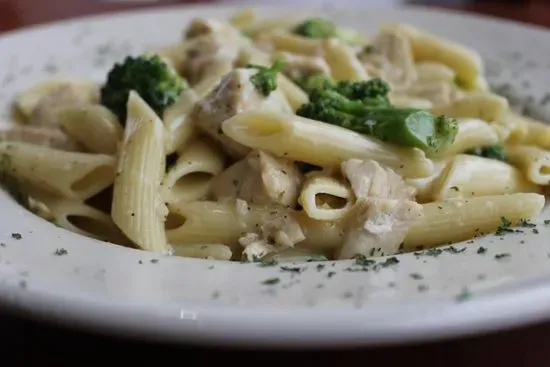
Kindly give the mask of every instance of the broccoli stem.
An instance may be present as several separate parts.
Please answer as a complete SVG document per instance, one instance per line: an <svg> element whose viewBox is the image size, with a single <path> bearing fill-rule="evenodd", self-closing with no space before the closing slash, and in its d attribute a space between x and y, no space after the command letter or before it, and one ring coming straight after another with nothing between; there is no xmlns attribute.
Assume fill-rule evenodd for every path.
<svg viewBox="0 0 550 367"><path fill-rule="evenodd" d="M375 137L381 140L393 143L398 145L418 148L428 152L433 152L437 151L447 144L448 140L456 134L455 128L448 129L443 128L437 118L426 111L413 109L395 108L374 108L364 110L360 117L342 120L340 126L357 132Z"/></svg>

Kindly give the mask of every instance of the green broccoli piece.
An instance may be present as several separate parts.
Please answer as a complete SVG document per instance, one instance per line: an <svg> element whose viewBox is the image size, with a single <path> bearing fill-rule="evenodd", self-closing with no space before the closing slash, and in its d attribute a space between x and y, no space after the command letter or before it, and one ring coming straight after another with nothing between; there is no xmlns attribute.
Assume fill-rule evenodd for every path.
<svg viewBox="0 0 550 367"><path fill-rule="evenodd" d="M341 81L335 84L329 77L322 75L315 75L304 77L294 81L313 99L327 91L334 91L343 96L351 100L361 100L363 104L370 105L374 107L389 107L390 103L387 97L390 90L389 85L383 80L378 78L367 81L354 82L346 81Z"/></svg>
<svg viewBox="0 0 550 367"><path fill-rule="evenodd" d="M401 146L416 147L430 153L435 153L453 142L458 131L458 125L454 120L443 116L436 117L427 111L409 108L397 108L391 105L387 96L390 90L389 85L380 79L358 82L340 82L335 85L321 84L317 77L315 87L309 89L310 102L301 106L296 113L301 116L333 124L363 134L373 136L381 140L390 142Z"/></svg>
<svg viewBox="0 0 550 367"><path fill-rule="evenodd" d="M254 68L259 70L257 73L250 77L250 80L257 90L263 95L267 97L274 91L277 89L277 76L278 72L284 68L285 63L281 60L277 60L271 67L267 67L258 65L249 64L245 67L250 68Z"/></svg>
<svg viewBox="0 0 550 367"><path fill-rule="evenodd" d="M300 78L296 79L295 78L294 82L303 89L306 93L311 94L315 92L321 92L327 90L332 90L336 89L336 84L328 77L324 75L311 75Z"/></svg>
<svg viewBox="0 0 550 367"><path fill-rule="evenodd" d="M180 93L187 87L187 82L176 73L172 68L162 61L160 57L155 55L151 56L126 57L122 63L116 63L107 76L107 80L100 90L102 104L118 116L120 122L123 126L126 120L127 104L128 97L131 90L135 90L151 107L161 117L166 108L175 102Z"/></svg>
<svg viewBox="0 0 550 367"><path fill-rule="evenodd" d="M310 38L338 38L345 42L352 44L359 44L362 42L362 38L360 34L353 30L340 27L333 22L332 21L320 18L311 18L313 19L308 19L299 24L293 29L293 33Z"/></svg>
<svg viewBox="0 0 550 367"><path fill-rule="evenodd" d="M361 100L366 105L374 107L390 107L391 105L387 96L390 90L389 85L381 79L377 78L371 80L357 82L343 81L339 82L336 89L339 93L352 100Z"/></svg>
<svg viewBox="0 0 550 367"><path fill-rule="evenodd" d="M478 147L469 150L465 152L466 154L475 155L491 159L499 160L504 162L508 162L508 157L504 149L501 145L493 145L491 146Z"/></svg>

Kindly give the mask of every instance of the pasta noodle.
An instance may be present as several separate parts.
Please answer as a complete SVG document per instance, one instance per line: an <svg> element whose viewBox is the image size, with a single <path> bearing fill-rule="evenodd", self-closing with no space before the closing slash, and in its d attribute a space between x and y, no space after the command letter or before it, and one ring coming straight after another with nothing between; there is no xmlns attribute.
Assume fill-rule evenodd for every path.
<svg viewBox="0 0 550 367"><path fill-rule="evenodd" d="M350 188L339 181L331 177L317 176L312 176L304 182L300 196L299 201L307 215L312 219L321 220L329 220L333 221L342 219L351 208L353 201L353 194Z"/></svg>
<svg viewBox="0 0 550 367"><path fill-rule="evenodd" d="M26 143L4 142L0 144L0 156L9 163L9 173L14 176L17 180L60 196L72 199L85 199L94 195L112 184L115 175L116 161L114 157L107 155L92 154L76 152L68 152Z"/></svg>
<svg viewBox="0 0 550 367"><path fill-rule="evenodd" d="M518 169L506 163L491 159L469 155L457 155L447 164L440 177L433 185L432 190L433 200L438 201L456 197L468 197L492 195L517 193L524 192L540 193L540 188L535 184L528 181Z"/></svg>
<svg viewBox="0 0 550 367"><path fill-rule="evenodd" d="M91 105L82 107L70 107L60 108L57 112L59 123L63 131L70 137L84 145L90 152L95 153L112 155L116 154L118 143L122 137L122 128L116 116L108 109L100 105Z"/></svg>
<svg viewBox="0 0 550 367"><path fill-rule="evenodd" d="M164 112L163 119L166 130L165 135L165 153L170 154L175 152L179 149L184 148L194 134L195 130L194 126L190 117L193 108L198 100L196 93L192 90L187 90L182 92L177 101Z"/></svg>
<svg viewBox="0 0 550 367"><path fill-rule="evenodd" d="M365 69L357 58L352 47L348 46L344 42L336 40L329 40L324 43L324 56L331 70L331 74L335 81L348 80L355 81L366 80L370 78Z"/></svg>
<svg viewBox="0 0 550 367"><path fill-rule="evenodd" d="M125 234L131 240L142 249L157 252L164 252L168 250L165 236L164 225L165 209L160 199L160 185L165 166L164 153L164 128L160 119L140 97L136 92L132 91L129 96L128 105L128 116L118 163L117 174L114 184L112 211L112 216L115 223Z"/></svg>
<svg viewBox="0 0 550 367"><path fill-rule="evenodd" d="M370 158L384 163L409 178L425 177L431 174L433 166L421 150L397 148L371 138L360 135L345 129L289 114L270 112L253 111L240 114L222 123L222 129L225 135L238 142L253 149L263 149L271 152L276 155L323 166L337 166L341 161L351 158Z"/></svg>
<svg viewBox="0 0 550 367"><path fill-rule="evenodd" d="M402 24L392 25L388 24L382 28L387 29L391 29L400 33L408 38L412 47L415 60L420 61L433 61L441 63L453 69L461 79L461 82L469 88L476 90L486 90L487 86L483 79L480 78L483 70L482 60L476 52L456 43L438 37L432 34L409 25Z"/></svg>
<svg viewBox="0 0 550 367"><path fill-rule="evenodd" d="M217 149L207 142L201 140L197 140L190 143L188 147L184 149L172 168L171 166L163 179L162 188L164 193L163 197L165 202L172 203L179 201L191 201L204 199L209 192L212 178L222 172L224 168L224 156Z"/></svg>
<svg viewBox="0 0 550 367"><path fill-rule="evenodd" d="M261 19L252 9L243 9L228 19L195 18L185 28L179 41L148 49L144 54L126 57L111 68L101 85L83 79L57 78L40 82L15 95L14 110L22 116L19 125L0 131L0 182L18 203L60 227L85 236L146 251L200 259L255 261L294 261L382 256L469 240L535 219L541 212L550 189L550 125L513 111L508 100L489 89L482 59L476 51L411 24L386 24L373 34L363 35L326 19L289 17Z"/></svg>
<svg viewBox="0 0 550 367"><path fill-rule="evenodd" d="M482 120L476 119L468 119L466 120L459 121L458 127L459 127L457 136L455 138L454 142L445 149L437 153L437 156L453 156L474 148L482 146L489 146L494 145L500 142L499 136L496 129L493 126Z"/></svg>
<svg viewBox="0 0 550 367"><path fill-rule="evenodd" d="M545 201L544 196L532 193L517 193L515 194L484 196L474 197L466 199L453 199L444 201L428 203L423 205L423 217L416 222L406 236L404 242L404 247L409 249L424 248L462 241L486 234L495 232L502 223L502 217L513 223L517 223L522 219L535 217L541 212Z"/></svg>
<svg viewBox="0 0 550 367"><path fill-rule="evenodd" d="M129 244L123 236L113 222L111 217L107 214L80 201L68 200L62 200L51 198L49 200L45 200L45 204L51 212L52 217L51 221L58 226L68 230L85 236L115 243Z"/></svg>
<svg viewBox="0 0 550 367"><path fill-rule="evenodd" d="M510 163L519 168L531 182L541 185L550 185L550 151L543 150L535 146L521 145L511 145L506 148L506 153L508 154Z"/></svg>

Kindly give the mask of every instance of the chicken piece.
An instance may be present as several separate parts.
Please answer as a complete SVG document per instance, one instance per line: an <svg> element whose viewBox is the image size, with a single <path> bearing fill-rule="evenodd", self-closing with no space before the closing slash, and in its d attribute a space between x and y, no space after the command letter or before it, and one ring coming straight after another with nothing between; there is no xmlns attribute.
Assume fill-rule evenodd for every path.
<svg viewBox="0 0 550 367"><path fill-rule="evenodd" d="M237 114L247 111L257 109L291 113L292 109L285 97L279 89L272 92L266 97L257 91L250 78L257 73L258 69L234 69L222 79L210 94L196 104L192 116L193 120L197 127L221 145L228 154L237 159L243 158L251 149L236 142L223 134L221 125L224 121Z"/></svg>
<svg viewBox="0 0 550 367"><path fill-rule="evenodd" d="M324 58L317 56L313 56L301 55L288 52L280 52L275 55L274 59L279 59L285 61L284 73L292 79L297 79L308 76L315 75L324 75L330 77L330 68Z"/></svg>
<svg viewBox="0 0 550 367"><path fill-rule="evenodd" d="M233 43L221 36L207 35L196 37L191 41L185 51L184 61L182 67L183 75L191 85L195 85L201 80L214 73L224 74L233 69L233 64L238 55L238 49Z"/></svg>
<svg viewBox="0 0 550 367"><path fill-rule="evenodd" d="M242 254L250 261L261 258L270 253L276 252L290 248L292 248L298 243L305 240L305 236L300 225L296 219L291 215L289 210L284 210L270 212L259 227L257 232L252 232L244 234L238 241L245 249Z"/></svg>
<svg viewBox="0 0 550 367"><path fill-rule="evenodd" d="M412 199L415 195L415 189L407 184L400 176L391 169L386 167L382 167L378 162L371 160L350 159L343 162L341 166L342 173L350 183L353 191L355 195L358 199L362 198L364 199L372 197L379 198L404 199Z"/></svg>
<svg viewBox="0 0 550 367"><path fill-rule="evenodd" d="M187 44L185 49L184 62L182 67L183 75L190 84L194 85L201 80L214 74L219 75L224 75L233 69L243 43L243 37L238 30L231 26L230 24L208 19L195 19L186 32Z"/></svg>
<svg viewBox="0 0 550 367"><path fill-rule="evenodd" d="M391 30L384 30L379 33L369 48L365 51L359 54L359 58L364 64L369 74L379 77L387 81L391 86L393 91L400 91L404 89L408 89L417 78L417 74L416 70L411 46L409 40L397 31Z"/></svg>
<svg viewBox="0 0 550 367"><path fill-rule="evenodd" d="M35 145L51 147L51 148L68 151L82 151L83 147L64 133L59 129L34 126L18 126L8 129L0 130L0 142L7 141L30 143Z"/></svg>
<svg viewBox="0 0 550 367"><path fill-rule="evenodd" d="M395 254L407 233L417 219L422 216L422 206L414 201L393 199L375 199L362 200L358 202L350 216L343 245L338 256L341 259L351 258L357 255L372 256L381 256Z"/></svg>
<svg viewBox="0 0 550 367"><path fill-rule="evenodd" d="M89 103L89 97L80 93L78 89L70 85L65 85L58 88L41 98L35 109L33 111L29 123L29 125L51 127L58 127L59 125L56 112L58 108L63 107L76 106Z"/></svg>
<svg viewBox="0 0 550 367"><path fill-rule="evenodd" d="M235 29L230 24L215 19L207 18L194 18L184 32L184 39L188 40L200 36L209 35L220 32L225 31L227 32L230 28Z"/></svg>
<svg viewBox="0 0 550 367"><path fill-rule="evenodd" d="M418 218L422 217L422 206L413 200L415 189L405 183L401 177L389 168L385 168L373 160L365 160L351 159L342 163L341 167L343 175L347 178L357 199L357 201L347 219L345 226L345 236L343 244L337 256L342 259L353 257L357 255L372 256L376 255L380 256L396 253L407 232Z"/></svg>
<svg viewBox="0 0 550 367"><path fill-rule="evenodd" d="M251 262L261 259L265 256L276 251L276 247L272 244L268 244L266 240L261 238L259 234L255 233L247 233L238 240L239 244L244 247L242 257L248 261Z"/></svg>
<svg viewBox="0 0 550 367"><path fill-rule="evenodd" d="M213 180L212 185L212 191L217 200L231 199L235 198L244 200L254 204L279 204L288 207L292 207L296 204L302 181L302 175L292 161L281 158L277 158L263 151L253 151L242 160L234 164Z"/></svg>

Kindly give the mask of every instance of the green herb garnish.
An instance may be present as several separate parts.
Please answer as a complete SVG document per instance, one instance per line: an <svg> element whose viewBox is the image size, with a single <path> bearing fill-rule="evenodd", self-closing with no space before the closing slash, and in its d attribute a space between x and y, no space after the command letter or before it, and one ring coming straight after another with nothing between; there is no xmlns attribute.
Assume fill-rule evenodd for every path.
<svg viewBox="0 0 550 367"><path fill-rule="evenodd" d="M363 255L359 255L355 256L355 265L364 266L368 266L372 265L376 263L376 261L368 259Z"/></svg>
<svg viewBox="0 0 550 367"><path fill-rule="evenodd" d="M258 65L254 65L250 64L245 67L249 68L253 68L258 69L257 73L250 77L250 80L257 90L259 92L266 97L270 95L274 91L277 89L277 75L284 67L285 63L281 60L277 60L272 67L267 67Z"/></svg>
<svg viewBox="0 0 550 367"><path fill-rule="evenodd" d="M68 254L68 251L66 249L62 248L59 248L55 250L54 255L61 256Z"/></svg>
<svg viewBox="0 0 550 367"><path fill-rule="evenodd" d="M260 267L267 267L276 266L278 263L279 262L275 259L270 259L268 260L263 260L257 265Z"/></svg>
<svg viewBox="0 0 550 367"><path fill-rule="evenodd" d="M296 273L298 274L304 271L305 269L306 268L294 267L283 266L279 269L282 271L294 273Z"/></svg>
<svg viewBox="0 0 550 367"><path fill-rule="evenodd" d="M511 229L510 228L512 224L507 218L503 217L501 217L501 225L498 227L496 232L494 233L498 236L504 235L506 233L512 233L515 231Z"/></svg>
<svg viewBox="0 0 550 367"><path fill-rule="evenodd" d="M469 150L465 152L466 154L475 155L491 159L507 162L508 158L503 147L500 145L493 145L491 146L479 147Z"/></svg>
<svg viewBox="0 0 550 367"><path fill-rule="evenodd" d="M279 283L280 282L280 278L276 277L277 278L270 278L263 281L262 284L267 285L275 285Z"/></svg>
<svg viewBox="0 0 550 367"><path fill-rule="evenodd" d="M511 257L511 254L507 253L503 253L501 254L497 254L493 257L497 260L500 260L506 258Z"/></svg>
<svg viewBox="0 0 550 367"><path fill-rule="evenodd" d="M467 300L471 298L472 294L471 293L467 287L463 287L460 293L456 296L456 299L458 302L462 302Z"/></svg>

